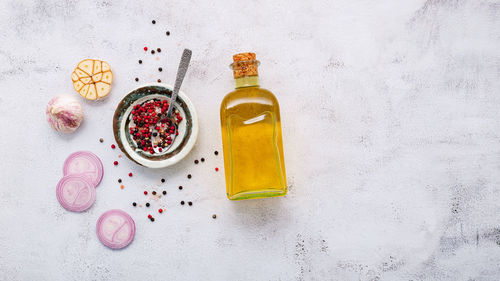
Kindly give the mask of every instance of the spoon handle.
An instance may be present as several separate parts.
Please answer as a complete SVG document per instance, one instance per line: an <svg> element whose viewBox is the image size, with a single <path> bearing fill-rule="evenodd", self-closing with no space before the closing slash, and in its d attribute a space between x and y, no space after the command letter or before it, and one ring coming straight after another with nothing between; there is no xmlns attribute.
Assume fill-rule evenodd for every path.
<svg viewBox="0 0 500 281"><path fill-rule="evenodd" d="M192 52L192 51L188 49L184 49L181 60L179 64L179 65L172 95L167 113L167 117L170 117L172 113L173 105L175 102L179 91L187 70L191 58Z"/></svg>

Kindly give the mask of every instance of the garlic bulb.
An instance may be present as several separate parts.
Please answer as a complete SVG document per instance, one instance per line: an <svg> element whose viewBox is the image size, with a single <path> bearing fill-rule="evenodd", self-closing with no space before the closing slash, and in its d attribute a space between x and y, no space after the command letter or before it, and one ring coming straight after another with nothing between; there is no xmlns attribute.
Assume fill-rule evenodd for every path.
<svg viewBox="0 0 500 281"><path fill-rule="evenodd" d="M84 117L83 109L76 98L72 96L68 95L59 95L50 100L46 108L46 116L48 122L52 128L59 132L67 133L71 133L75 131L80 125Z"/></svg>

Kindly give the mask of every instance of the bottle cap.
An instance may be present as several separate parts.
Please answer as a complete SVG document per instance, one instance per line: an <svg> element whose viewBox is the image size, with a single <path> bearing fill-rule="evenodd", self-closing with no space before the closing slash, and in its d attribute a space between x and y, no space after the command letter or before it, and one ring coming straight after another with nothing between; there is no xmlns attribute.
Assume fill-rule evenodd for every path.
<svg viewBox="0 0 500 281"><path fill-rule="evenodd" d="M248 76L258 76L258 66L260 63L256 58L256 53L246 52L248 53L241 53L233 55L233 63L229 66L231 66L233 70L233 74L234 78L238 78Z"/></svg>

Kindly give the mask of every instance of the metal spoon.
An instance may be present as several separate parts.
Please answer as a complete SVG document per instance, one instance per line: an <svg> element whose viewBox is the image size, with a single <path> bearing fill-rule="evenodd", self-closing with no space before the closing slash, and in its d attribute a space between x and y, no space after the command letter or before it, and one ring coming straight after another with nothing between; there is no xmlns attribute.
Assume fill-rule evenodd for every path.
<svg viewBox="0 0 500 281"><path fill-rule="evenodd" d="M173 91L171 96L169 105L166 117L169 120L171 120L171 124L176 128L171 135L171 144L167 144L163 149L167 150L173 143L175 139L177 131L177 126L172 118L172 112L177 96L186 73L188 68L192 53L192 51L188 49L184 49L178 69ZM152 146L155 153L160 153L159 147L154 144L159 138L158 136L152 138Z"/></svg>

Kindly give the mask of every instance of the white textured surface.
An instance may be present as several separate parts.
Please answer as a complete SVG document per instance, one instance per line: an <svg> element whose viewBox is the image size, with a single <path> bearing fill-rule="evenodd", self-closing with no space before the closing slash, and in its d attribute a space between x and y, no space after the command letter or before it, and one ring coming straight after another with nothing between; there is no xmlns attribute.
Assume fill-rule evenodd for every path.
<svg viewBox="0 0 500 281"><path fill-rule="evenodd" d="M2 123L0 178L0 280L500 280L500 5L498 1L396 1L165 1L52 1L0 1L0 116ZM223 172L215 173L213 167L222 165L222 158L213 156L214 149L221 150L218 104L233 85L228 65L234 52L254 50L261 61L261 83L277 94L282 110L289 193L285 198L230 203L225 197ZM200 141L186 160L172 168L157 171L147 170L121 158L119 168L111 165L119 153L108 148L112 141L111 121L115 106L126 92L136 86L136 75L143 81L173 81L178 60L184 46L193 49L193 61L182 89L192 98L200 117ZM78 60L89 57L102 58L111 64L116 78L109 99L99 103L82 101L87 118L74 135L60 136L45 123L44 108L49 99L59 93L73 93L70 75ZM102 158L106 171L94 207L82 214L66 212L56 201L55 190L65 157L73 151L86 149L94 152ZM107 249L96 239L95 223L100 214L113 207L128 211L138 224L134 243L120 252ZM147 210L131 207L131 201L143 199L143 187L158 185L160 177L167 177L167 211L153 223L146 221ZM141 51L143 45L162 48L159 61ZM195 166L191 161L204 155L206 163ZM178 205L181 199L194 201L192 207ZM119 189L117 177L125 179L126 190ZM186 173L193 173L193 180L187 181ZM156 67L163 66L166 71L159 73ZM185 187L183 191L175 189L180 183ZM130 180L125 174L135 172Z"/></svg>

